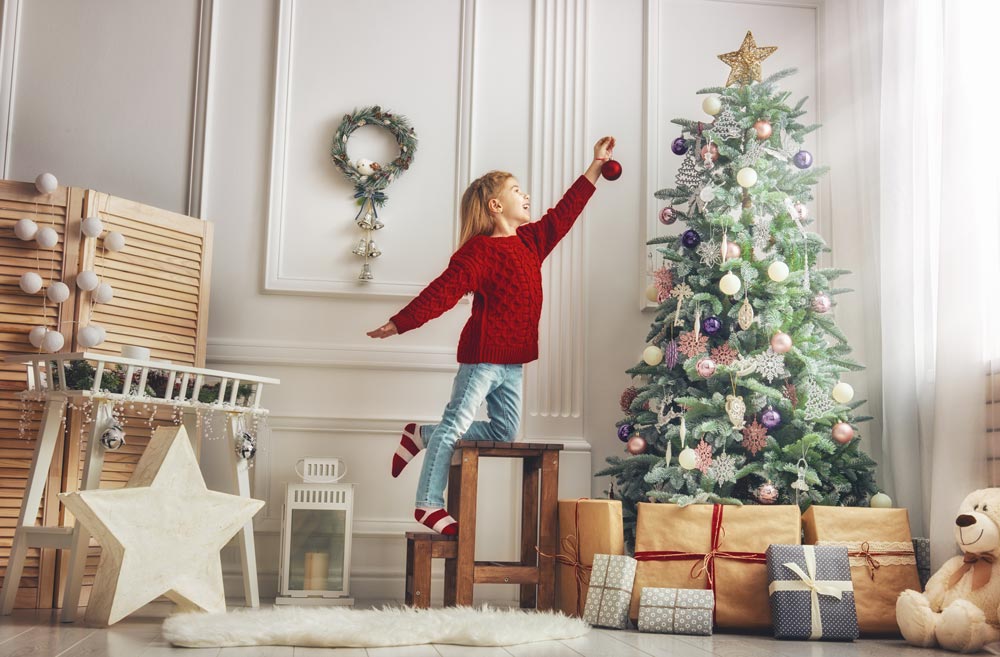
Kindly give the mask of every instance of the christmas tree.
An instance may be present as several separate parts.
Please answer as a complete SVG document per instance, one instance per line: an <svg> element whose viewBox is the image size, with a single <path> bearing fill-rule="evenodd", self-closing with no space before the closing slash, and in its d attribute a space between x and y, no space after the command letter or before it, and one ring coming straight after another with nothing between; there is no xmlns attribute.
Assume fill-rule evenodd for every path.
<svg viewBox="0 0 1000 657"><path fill-rule="evenodd" d="M659 302L641 362L627 370L635 383L622 394L618 438L628 443L629 456L608 458L609 467L597 474L616 477L615 495L623 500L627 539L632 543L637 502L786 504L865 505L875 491L874 461L859 448L858 424L871 418L853 415L863 401L852 401L853 389L840 379L842 373L863 368L849 356L851 348L830 314L837 296L849 291L833 286L846 270L816 267L820 253L829 250L820 236L807 230L811 221L806 203L824 168L812 166L812 155L800 147L805 136L820 126L800 123L806 98L788 106L790 92L780 90L777 83L795 71L783 70L761 81L760 62L775 48L758 48L749 31L739 51L718 56L732 67L727 86L703 89L703 109L715 119L710 123L675 118L683 133L672 144L673 153L684 157L674 187L655 193L669 204L660 211L661 223L687 222L684 233L651 239L664 259L647 294Z"/></svg>

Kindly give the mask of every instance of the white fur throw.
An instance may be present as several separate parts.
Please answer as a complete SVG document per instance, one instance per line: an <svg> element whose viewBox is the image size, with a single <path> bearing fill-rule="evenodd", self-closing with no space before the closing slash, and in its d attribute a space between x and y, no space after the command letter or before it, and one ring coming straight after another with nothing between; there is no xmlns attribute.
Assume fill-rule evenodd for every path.
<svg viewBox="0 0 1000 657"><path fill-rule="evenodd" d="M378 647L436 643L472 646L501 646L540 641L576 638L589 631L589 626L580 619L567 617L559 613L496 609L485 606L479 608L463 607L424 609L389 607L378 610L358 610L340 607L277 607L272 609L238 610L227 613L182 613L170 617L163 623L163 636L172 644L185 647L218 647L279 645L313 647Z"/></svg>

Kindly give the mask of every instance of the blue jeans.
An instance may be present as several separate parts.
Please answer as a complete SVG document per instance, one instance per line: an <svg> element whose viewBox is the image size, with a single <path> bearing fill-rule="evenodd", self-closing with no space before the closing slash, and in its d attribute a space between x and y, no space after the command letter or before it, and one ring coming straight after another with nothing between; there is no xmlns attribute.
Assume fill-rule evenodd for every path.
<svg viewBox="0 0 1000 657"><path fill-rule="evenodd" d="M460 438L479 441L512 441L518 429L521 414L522 364L500 364L478 363L460 365L453 386L451 399L445 409L440 423L421 426L420 431L426 450L416 495L417 507L440 508L445 507L444 492L447 483L451 459L455 445ZM487 404L489 421L473 421L476 414L484 400Z"/></svg>

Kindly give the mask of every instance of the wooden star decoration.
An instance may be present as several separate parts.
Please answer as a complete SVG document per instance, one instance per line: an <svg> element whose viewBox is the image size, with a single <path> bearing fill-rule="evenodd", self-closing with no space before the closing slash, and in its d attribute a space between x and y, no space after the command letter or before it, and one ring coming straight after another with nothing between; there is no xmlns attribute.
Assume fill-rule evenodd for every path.
<svg viewBox="0 0 1000 657"><path fill-rule="evenodd" d="M158 427L125 488L114 490L91 490L59 494L65 505L102 546L102 552L85 617L86 624L105 626L113 624L163 594L185 610L226 612L220 551L265 503L259 500L208 490L184 426Z"/></svg>
<svg viewBox="0 0 1000 657"><path fill-rule="evenodd" d="M729 65L731 69L725 85L727 87L734 83L748 84L754 81L761 82L761 62L777 50L777 47L757 47L752 32L748 31L739 50L724 54L718 55L719 59Z"/></svg>

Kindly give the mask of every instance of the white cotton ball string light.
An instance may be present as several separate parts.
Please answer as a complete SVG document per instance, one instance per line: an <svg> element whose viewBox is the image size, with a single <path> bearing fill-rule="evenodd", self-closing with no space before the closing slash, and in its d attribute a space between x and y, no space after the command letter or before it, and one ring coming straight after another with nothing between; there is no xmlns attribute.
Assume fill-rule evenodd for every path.
<svg viewBox="0 0 1000 657"><path fill-rule="evenodd" d="M66 301L69 297L70 291L68 286L65 283L58 281L51 284L47 290L46 295L49 300L56 304L60 304Z"/></svg>
<svg viewBox="0 0 1000 657"><path fill-rule="evenodd" d="M43 339L49 329L44 326L36 326L29 331L28 335L28 339L32 346L39 348L41 347Z"/></svg>
<svg viewBox="0 0 1000 657"><path fill-rule="evenodd" d="M41 276L35 272L26 272L19 278L19 286L24 293L33 295L37 293L41 290L43 283Z"/></svg>
<svg viewBox="0 0 1000 657"><path fill-rule="evenodd" d="M54 353L61 350L65 343L64 335L57 331L50 330L45 333L41 343L41 349L45 352L50 353Z"/></svg>
<svg viewBox="0 0 1000 657"><path fill-rule="evenodd" d="M101 220L98 216L89 216L82 220L81 229L83 233L86 237L97 238L103 230L103 224Z"/></svg>
<svg viewBox="0 0 1000 657"><path fill-rule="evenodd" d="M85 270L76 275L76 284L78 288L84 291L92 291L97 288L100 282L96 273L91 270Z"/></svg>
<svg viewBox="0 0 1000 657"><path fill-rule="evenodd" d="M25 241L33 240L38 230L38 226L36 222L29 218L24 218L15 223L14 230L15 234L20 240Z"/></svg>
<svg viewBox="0 0 1000 657"><path fill-rule="evenodd" d="M92 324L82 328L78 331L78 341L81 347L86 348L92 348L102 343L105 335L103 329L96 325Z"/></svg>
<svg viewBox="0 0 1000 657"><path fill-rule="evenodd" d="M116 252L123 250L125 247L126 241L124 235L117 231L113 231L104 236L104 244L107 249L111 251Z"/></svg>
<svg viewBox="0 0 1000 657"><path fill-rule="evenodd" d="M114 296L114 291L111 285L107 283L100 283L93 292L93 302L105 304L110 302Z"/></svg>
<svg viewBox="0 0 1000 657"><path fill-rule="evenodd" d="M54 248L58 242L58 234L53 228L46 226L39 229L35 235L35 239L39 246L43 248Z"/></svg>
<svg viewBox="0 0 1000 657"><path fill-rule="evenodd" d="M55 191L58 187L58 180L53 174L46 172L37 176L35 180L35 186L38 192L42 194L49 194Z"/></svg>

